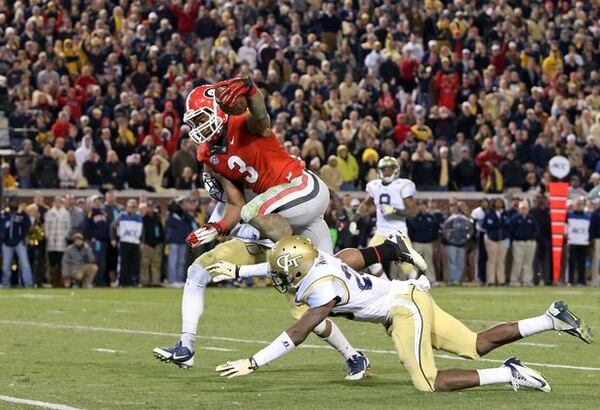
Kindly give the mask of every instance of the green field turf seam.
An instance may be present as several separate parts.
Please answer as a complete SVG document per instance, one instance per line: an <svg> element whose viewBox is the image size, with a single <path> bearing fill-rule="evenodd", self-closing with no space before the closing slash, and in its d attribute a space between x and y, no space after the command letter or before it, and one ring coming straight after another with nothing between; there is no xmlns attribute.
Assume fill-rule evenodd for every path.
<svg viewBox="0 0 600 410"><path fill-rule="evenodd" d="M143 330L116 328L108 328L88 326L44 322L26 321L0 319L0 324L15 325L22 325L42 327L53 329L65 330L65 329L113 333L132 334L151 336L172 337L180 337L179 333L171 333ZM197 335L198 339L225 341L239 343L267 345L272 342L262 340L246 339L215 336ZM526 364L533 366L595 372L600 371L600 368L571 365L527 362ZM396 350L362 349L358 349L366 353L385 354L397 354ZM435 358L451 360L472 361L464 358L442 354L435 354ZM329 346L321 345L302 344L298 348L313 349L333 349ZM503 363L503 360L480 358L478 362Z"/></svg>

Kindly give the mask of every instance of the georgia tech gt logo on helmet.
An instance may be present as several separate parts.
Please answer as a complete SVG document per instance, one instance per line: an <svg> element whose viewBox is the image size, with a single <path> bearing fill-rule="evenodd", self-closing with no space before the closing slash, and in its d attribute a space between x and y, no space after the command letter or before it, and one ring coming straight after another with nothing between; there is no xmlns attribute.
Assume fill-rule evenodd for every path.
<svg viewBox="0 0 600 410"><path fill-rule="evenodd" d="M302 236L289 236L278 241L268 254L269 273L273 281L273 285L282 293L286 292L291 287L296 287L301 280L308 274L319 254L317 250L309 239Z"/></svg>
<svg viewBox="0 0 600 410"><path fill-rule="evenodd" d="M290 267L297 268L300 266L299 261L304 257L301 255L297 255L292 257L289 253L286 253L281 255L276 258L276 265L285 271L288 271Z"/></svg>

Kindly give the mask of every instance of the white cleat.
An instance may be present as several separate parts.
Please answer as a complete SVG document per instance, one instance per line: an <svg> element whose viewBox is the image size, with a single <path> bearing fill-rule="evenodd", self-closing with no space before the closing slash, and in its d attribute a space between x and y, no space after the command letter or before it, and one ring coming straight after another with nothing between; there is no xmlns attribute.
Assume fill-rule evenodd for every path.
<svg viewBox="0 0 600 410"><path fill-rule="evenodd" d="M588 344L592 343L593 340L591 328L580 318L568 309L568 306L562 301L555 301L550 306L545 313L545 314L551 318L554 329L571 335L579 338Z"/></svg>
<svg viewBox="0 0 600 410"><path fill-rule="evenodd" d="M522 364L522 363L517 357L511 357L506 359L503 365L511 370L512 376L511 383L515 391L522 387L529 388L545 392L551 392L551 387L542 375L538 372Z"/></svg>
<svg viewBox="0 0 600 410"><path fill-rule="evenodd" d="M414 266L422 272L427 270L427 264L423 257L411 246L411 243L406 234L400 231L396 231L395 233L391 234L386 239L396 245L396 261L412 264Z"/></svg>

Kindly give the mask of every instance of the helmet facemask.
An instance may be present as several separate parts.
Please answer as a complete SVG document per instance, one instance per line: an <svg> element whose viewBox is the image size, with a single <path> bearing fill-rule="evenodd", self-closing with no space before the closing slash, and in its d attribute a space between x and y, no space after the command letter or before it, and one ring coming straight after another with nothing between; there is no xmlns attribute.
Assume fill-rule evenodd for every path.
<svg viewBox="0 0 600 410"><path fill-rule="evenodd" d="M386 166L378 167L378 177L386 184L388 184L394 181L398 177L399 173L399 169L397 165L384 165Z"/></svg>

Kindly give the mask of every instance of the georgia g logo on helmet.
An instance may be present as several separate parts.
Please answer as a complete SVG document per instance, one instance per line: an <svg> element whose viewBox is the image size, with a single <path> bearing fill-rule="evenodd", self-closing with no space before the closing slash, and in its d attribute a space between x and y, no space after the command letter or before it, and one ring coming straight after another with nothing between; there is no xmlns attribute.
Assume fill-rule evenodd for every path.
<svg viewBox="0 0 600 410"><path fill-rule="evenodd" d="M276 258L276 265L287 273L290 267L296 268L300 267L300 260L304 257L301 255L297 255L293 257L288 253L284 253Z"/></svg>

